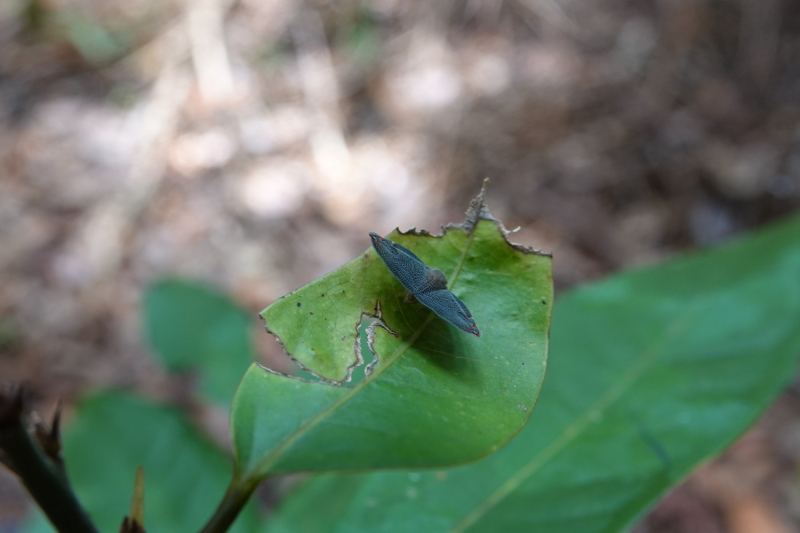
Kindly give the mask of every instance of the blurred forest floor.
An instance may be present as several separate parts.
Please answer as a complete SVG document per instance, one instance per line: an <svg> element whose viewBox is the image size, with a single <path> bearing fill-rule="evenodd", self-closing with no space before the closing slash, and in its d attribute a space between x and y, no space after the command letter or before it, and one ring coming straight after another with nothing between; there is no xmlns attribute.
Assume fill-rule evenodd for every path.
<svg viewBox="0 0 800 533"><path fill-rule="evenodd" d="M484 177L490 177L489 206L510 228L521 227L514 240L554 253L557 291L629 267L652 263L680 251L710 245L782 217L800 207L800 3L784 0L570 0L372 1L208 0L151 2L143 0L8 0L0 6L0 378L29 380L43 412L98 386L127 387L179 402L188 385L167 378L149 357L138 325L141 294L148 283L164 275L186 276L220 285L255 313L280 296L351 259L368 247L367 232L416 227L435 231L441 223L458 222ZM792 388L726 455L700 469L642 520L635 533L800 532L800 389ZM28 498L6 470L0 471L0 532L20 518ZM265 361L279 369L286 361L254 316L253 329Z"/></svg>

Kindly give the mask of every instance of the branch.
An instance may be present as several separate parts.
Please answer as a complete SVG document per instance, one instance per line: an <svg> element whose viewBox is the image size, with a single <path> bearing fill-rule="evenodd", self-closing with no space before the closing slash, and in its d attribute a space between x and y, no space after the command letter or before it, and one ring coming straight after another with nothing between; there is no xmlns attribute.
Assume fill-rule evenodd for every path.
<svg viewBox="0 0 800 533"><path fill-rule="evenodd" d="M129 515L125 517L120 528L119 533L147 533L143 527L144 519L144 474L143 467L139 466L137 470L134 487L134 491Z"/></svg>
<svg viewBox="0 0 800 533"><path fill-rule="evenodd" d="M257 486L259 482L249 481L243 483L234 478L213 516L209 520L203 528L200 533L223 533L227 531L235 520L247 502Z"/></svg>
<svg viewBox="0 0 800 533"><path fill-rule="evenodd" d="M49 431L37 424L32 424L28 410L26 394L22 387L16 387L16 390L0 390L0 455L5 463L20 479L33 498L59 532L82 533L99 533L78 501L69 484L60 458L59 425L59 411L57 411ZM33 435L34 430L42 441L41 445Z"/></svg>

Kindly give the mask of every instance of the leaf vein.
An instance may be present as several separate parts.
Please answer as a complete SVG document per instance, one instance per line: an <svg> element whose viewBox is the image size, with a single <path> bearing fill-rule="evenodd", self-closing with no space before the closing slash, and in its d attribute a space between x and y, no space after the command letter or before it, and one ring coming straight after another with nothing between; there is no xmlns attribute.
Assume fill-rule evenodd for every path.
<svg viewBox="0 0 800 533"><path fill-rule="evenodd" d="M591 424L597 413L605 411L625 393L655 362L672 339L681 334L691 323L691 318L701 305L697 305L694 310L690 309L681 316L676 318L667 329L665 335L649 349L644 351L628 372L623 375L621 379L614 383L587 409L571 424L564 428L559 436L485 499L451 529L449 533L463 533L504 499L574 440Z"/></svg>
<svg viewBox="0 0 800 533"><path fill-rule="evenodd" d="M411 347L416 340L432 321L436 315L432 311L416 331L410 336L408 340L383 362L375 368L371 376L350 389L348 393L344 395L305 424L301 425L276 448L257 464L254 471L255 476L266 475L270 467L280 459L281 455L311 429L326 419L329 415L348 402L354 395L374 381L404 353ZM451 289L456 282L467 256L469 250L475 240L475 231L469 234L463 251L454 271L451 276L449 285ZM362 295L361 287L359 287L359 299Z"/></svg>

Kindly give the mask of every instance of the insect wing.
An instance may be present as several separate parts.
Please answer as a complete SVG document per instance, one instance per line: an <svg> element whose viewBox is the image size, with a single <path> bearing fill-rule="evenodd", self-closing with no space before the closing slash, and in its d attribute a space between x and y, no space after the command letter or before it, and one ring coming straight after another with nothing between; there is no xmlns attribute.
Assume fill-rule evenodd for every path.
<svg viewBox="0 0 800 533"><path fill-rule="evenodd" d="M472 319L472 315L468 308L466 306L459 298L454 295L453 296L460 307L462 311L467 318ZM474 325L474 320L473 323Z"/></svg>
<svg viewBox="0 0 800 533"><path fill-rule="evenodd" d="M392 274L398 279L405 288L415 294L422 285L426 278L426 274L429 269L416 255L400 245L382 237L374 233L370 233L373 245L376 251Z"/></svg>
<svg viewBox="0 0 800 533"><path fill-rule="evenodd" d="M392 241L389 242L391 242L393 247L417 260L418 261L424 264L421 259L418 258L415 254L405 247L399 244Z"/></svg>
<svg viewBox="0 0 800 533"><path fill-rule="evenodd" d="M465 331L480 337L480 332L471 314L463 302L449 290L442 289L414 295L418 301L435 312L439 316L457 327Z"/></svg>

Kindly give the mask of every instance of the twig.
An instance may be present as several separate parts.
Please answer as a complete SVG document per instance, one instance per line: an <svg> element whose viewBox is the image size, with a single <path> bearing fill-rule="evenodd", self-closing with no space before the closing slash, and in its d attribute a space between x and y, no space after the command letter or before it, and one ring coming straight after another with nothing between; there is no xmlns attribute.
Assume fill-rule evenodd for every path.
<svg viewBox="0 0 800 533"><path fill-rule="evenodd" d="M234 479L217 508L214 514L209 520L203 528L200 533L223 533L227 531L240 513L242 509L246 504L259 482L250 481L242 483L240 480Z"/></svg>
<svg viewBox="0 0 800 533"><path fill-rule="evenodd" d="M124 519L120 528L119 533L146 533L143 525L144 523L144 474L143 467L139 466L137 470L132 501L129 514Z"/></svg>
<svg viewBox="0 0 800 533"><path fill-rule="evenodd" d="M80 533L99 533L78 501L69 484L61 463L51 459L28 429L28 413L24 389L19 387L13 391L4 390L0 391L0 448L7 464L20 479L30 494L57 530L61 532ZM56 436L59 431L55 428L48 433Z"/></svg>
<svg viewBox="0 0 800 533"><path fill-rule="evenodd" d="M200 92L205 103L212 106L230 101L235 92L234 79L224 38L224 16L227 9L225 0L195 0L187 3L186 21L191 47L191 55Z"/></svg>

